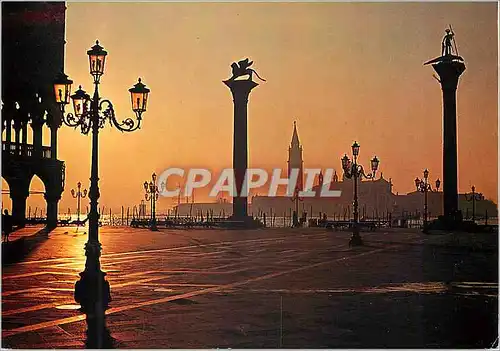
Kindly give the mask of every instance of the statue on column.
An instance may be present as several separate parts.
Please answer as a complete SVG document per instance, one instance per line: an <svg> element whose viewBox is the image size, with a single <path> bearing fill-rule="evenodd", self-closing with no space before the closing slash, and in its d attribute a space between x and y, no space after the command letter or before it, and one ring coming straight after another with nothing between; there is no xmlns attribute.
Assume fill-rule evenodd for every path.
<svg viewBox="0 0 500 351"><path fill-rule="evenodd" d="M458 51L455 38L455 34L450 24L449 27L445 31L445 35L442 40L441 45L441 56L437 58L431 60L424 63L424 65L432 64L440 62L449 61L459 61L463 62L464 61L462 57L458 55Z"/></svg>
<svg viewBox="0 0 500 351"><path fill-rule="evenodd" d="M238 63L234 62L231 64L232 70L232 77L228 81L232 81L241 76L249 75L248 76L248 80L252 80L252 78L253 72L260 80L265 81L265 79L261 78L255 70L251 68L249 68L253 63L253 61L249 61L248 57L247 59L241 60Z"/></svg>
<svg viewBox="0 0 500 351"><path fill-rule="evenodd" d="M454 33L451 28L451 26L445 30L446 33L442 41L442 56L447 56L452 55L453 49L452 41L455 45L454 40ZM456 44L455 46L455 53L456 51Z"/></svg>

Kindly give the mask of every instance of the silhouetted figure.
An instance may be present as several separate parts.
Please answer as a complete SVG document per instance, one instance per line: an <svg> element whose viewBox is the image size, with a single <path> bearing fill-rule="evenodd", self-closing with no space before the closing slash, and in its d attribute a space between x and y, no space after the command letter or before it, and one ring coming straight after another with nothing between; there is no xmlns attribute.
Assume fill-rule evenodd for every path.
<svg viewBox="0 0 500 351"><path fill-rule="evenodd" d="M442 44L442 55L444 56L451 55L453 47L452 48L452 43L454 35L454 34L450 29L446 29L445 31L446 33L443 39Z"/></svg>
<svg viewBox="0 0 500 351"><path fill-rule="evenodd" d="M9 213L7 209L5 209L3 214L2 215L2 228L3 240L7 242L10 234L13 230L12 216Z"/></svg>

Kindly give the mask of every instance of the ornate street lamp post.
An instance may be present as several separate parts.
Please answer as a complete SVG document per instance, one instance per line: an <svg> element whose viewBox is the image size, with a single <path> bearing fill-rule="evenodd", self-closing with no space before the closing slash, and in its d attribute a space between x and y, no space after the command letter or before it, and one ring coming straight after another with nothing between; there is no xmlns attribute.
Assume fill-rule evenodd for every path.
<svg viewBox="0 0 500 351"><path fill-rule="evenodd" d="M85 190L81 191L81 182L78 182L77 185L77 190L71 189L71 193L72 197L77 199L77 222L80 223L80 210L81 198L85 198L87 194L87 189L83 189Z"/></svg>
<svg viewBox="0 0 500 351"><path fill-rule="evenodd" d="M424 215L423 232L425 233L427 232L428 218L428 199L427 195L428 191L432 191L432 189L431 185L428 181L429 172L426 168L423 172L424 178L425 179L421 180L417 177L415 180L415 183L417 190L424 193ZM435 183L436 187L436 192L438 191L440 186L441 182L438 177Z"/></svg>
<svg viewBox="0 0 500 351"><path fill-rule="evenodd" d="M106 99L101 100L98 89L100 79L104 72L107 53L97 40L95 44L87 53L89 57L90 71L94 82L94 93L92 98L80 87L71 97L73 103L74 113L65 114L65 107L69 102L72 81L62 72L54 82L55 101L60 105L63 123L74 128L80 127L82 134L86 135L92 130L91 183L89 193L90 204L88 241L85 245L86 262L84 271L80 273L81 279L75 284L75 301L81 305L83 311L101 311L107 307L111 299L109 284L105 279L106 273L101 271L100 262L101 245L98 236L99 223L98 200L100 196L98 184L98 139L99 129L104 127L107 121L121 131L131 132L140 128L143 114L146 110L147 101L150 90L140 80L129 91L131 95L132 109L135 113L135 119L127 118L120 122L116 118L112 102Z"/></svg>
<svg viewBox="0 0 500 351"><path fill-rule="evenodd" d="M361 179L364 177L367 179L373 179L378 168L379 162L376 156L371 160L371 166L372 172L368 174L365 173L363 167L357 163L357 158L359 154L360 145L355 141L352 146L353 161L350 160L346 153L342 159L341 158L344 175L349 179L353 178L354 187L353 202L353 218L352 229L353 233L349 243L350 246L356 246L363 245L363 243L359 233L358 196L358 178Z"/></svg>
<svg viewBox="0 0 500 351"><path fill-rule="evenodd" d="M149 183L146 181L144 182L145 196L146 201L150 201L151 203L151 224L150 228L153 232L158 230L156 223L156 216L155 212L156 206L156 201L158 200L159 192L158 186L156 184L157 177L155 173L152 174L152 179Z"/></svg>
<svg viewBox="0 0 500 351"><path fill-rule="evenodd" d="M476 193L475 190L475 186L472 186L471 189L472 189L472 193L468 194L465 194L466 201L471 202L472 202L472 220L475 221L475 203L476 201L480 201L484 199L484 196L480 193Z"/></svg>

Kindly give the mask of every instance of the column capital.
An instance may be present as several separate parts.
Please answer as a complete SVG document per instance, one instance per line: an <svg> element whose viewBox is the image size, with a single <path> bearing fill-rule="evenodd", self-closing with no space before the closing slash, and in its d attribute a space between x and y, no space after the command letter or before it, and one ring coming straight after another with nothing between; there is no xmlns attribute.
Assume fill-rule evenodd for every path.
<svg viewBox="0 0 500 351"><path fill-rule="evenodd" d="M457 88L459 78L466 68L464 62L452 61L446 61L444 62L440 62L432 65L434 69L439 76L441 85L443 90L456 90Z"/></svg>
<svg viewBox="0 0 500 351"><path fill-rule="evenodd" d="M27 199L29 196L29 188L24 187L11 186L10 189L10 195L11 199L18 198Z"/></svg>
<svg viewBox="0 0 500 351"><path fill-rule="evenodd" d="M246 101L248 100L248 97L252 89L259 85L259 84L251 80L232 80L230 79L222 82L229 87L232 93L234 101L235 100L241 101L242 99Z"/></svg>
<svg viewBox="0 0 500 351"><path fill-rule="evenodd" d="M61 198L62 192L45 192L44 197L45 200L48 201L59 201Z"/></svg>

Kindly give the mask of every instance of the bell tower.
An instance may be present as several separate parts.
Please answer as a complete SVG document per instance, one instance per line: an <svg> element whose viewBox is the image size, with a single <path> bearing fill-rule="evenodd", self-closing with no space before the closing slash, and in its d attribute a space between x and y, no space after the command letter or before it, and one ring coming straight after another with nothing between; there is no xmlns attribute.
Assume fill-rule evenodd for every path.
<svg viewBox="0 0 500 351"><path fill-rule="evenodd" d="M292 169L299 169L299 173L297 181L297 187L299 190L303 190L303 164L302 151L302 147L300 143L297 131L296 123L294 120L294 126L292 138L291 143L289 148L288 169L288 175L289 177Z"/></svg>

